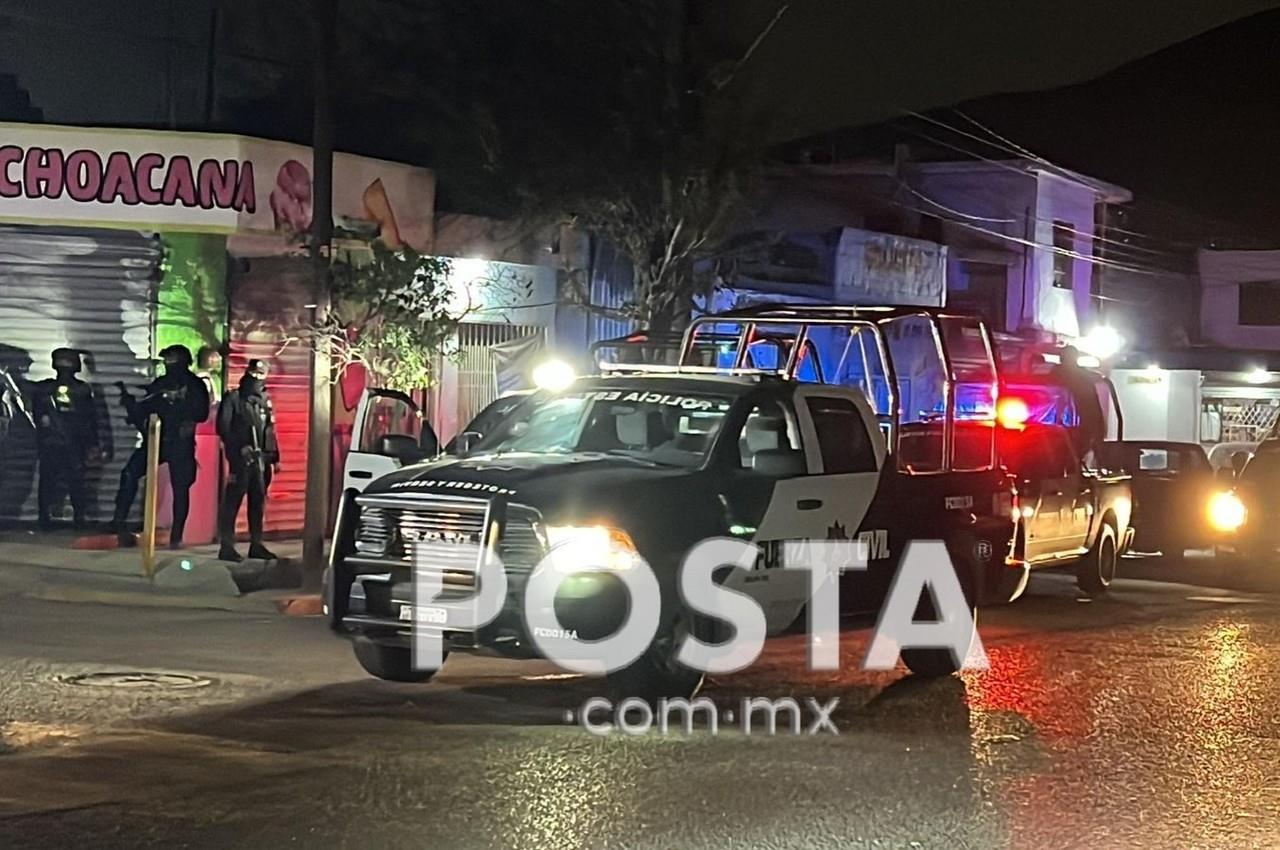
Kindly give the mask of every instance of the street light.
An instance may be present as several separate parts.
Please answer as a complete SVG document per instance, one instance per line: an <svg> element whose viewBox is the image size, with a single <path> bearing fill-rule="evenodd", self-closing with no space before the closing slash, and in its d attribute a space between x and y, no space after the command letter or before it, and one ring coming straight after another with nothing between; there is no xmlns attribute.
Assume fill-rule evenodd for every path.
<svg viewBox="0 0 1280 850"><path fill-rule="evenodd" d="M1108 360L1122 349L1125 341L1123 337L1115 328L1108 325L1100 325L1095 327L1087 334L1077 340L1076 346L1081 352L1095 357L1102 361Z"/></svg>
<svg viewBox="0 0 1280 850"><path fill-rule="evenodd" d="M539 363L532 371L533 384L539 389L555 393L562 392L570 386L576 378L576 372L570 364L563 360L555 358L551 358Z"/></svg>

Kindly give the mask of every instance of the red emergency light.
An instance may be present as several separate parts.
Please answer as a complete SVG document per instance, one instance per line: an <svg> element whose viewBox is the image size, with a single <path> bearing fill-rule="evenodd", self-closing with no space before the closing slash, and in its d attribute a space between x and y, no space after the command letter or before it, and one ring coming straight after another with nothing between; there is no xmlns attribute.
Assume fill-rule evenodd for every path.
<svg viewBox="0 0 1280 850"><path fill-rule="evenodd" d="M1002 396L997 400L996 409L996 419L999 425L1007 429L1018 430L1025 428L1031 415L1029 406L1025 400L1016 396Z"/></svg>

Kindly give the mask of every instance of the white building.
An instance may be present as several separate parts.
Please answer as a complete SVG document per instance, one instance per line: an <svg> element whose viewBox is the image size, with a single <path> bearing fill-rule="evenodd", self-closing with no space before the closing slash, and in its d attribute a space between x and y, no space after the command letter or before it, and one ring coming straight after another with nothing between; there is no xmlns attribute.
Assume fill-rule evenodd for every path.
<svg viewBox="0 0 1280 850"><path fill-rule="evenodd" d="M993 328L1028 339L1073 338L1087 333L1100 320L1093 288L1095 222L1102 219L1103 205L1129 201L1132 195L1123 188L1023 159L997 162L855 162L826 165L792 165L769 171L750 218L740 223L739 230L786 250L786 242L815 244L814 234L834 233L846 227L924 240L946 246L947 303L983 312Z"/></svg>

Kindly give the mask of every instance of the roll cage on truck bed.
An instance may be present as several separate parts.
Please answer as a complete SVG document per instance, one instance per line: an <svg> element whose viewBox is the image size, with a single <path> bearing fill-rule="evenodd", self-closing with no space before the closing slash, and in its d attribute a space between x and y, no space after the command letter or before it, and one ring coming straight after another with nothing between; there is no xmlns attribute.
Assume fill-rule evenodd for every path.
<svg viewBox="0 0 1280 850"><path fill-rule="evenodd" d="M1013 486L998 457L996 418L999 384L994 346L987 325L975 315L939 308L805 305L764 305L695 318L685 334L679 356L680 369L712 367L733 372L772 371L789 380L858 388L866 396L886 441L888 454L865 527L886 528L897 541L944 538L972 598L983 603L1005 603L1019 594L1027 581L1027 571L1011 559L1015 525L1012 518ZM894 571L874 569L869 570L871 598L883 598Z"/></svg>
<svg viewBox="0 0 1280 850"><path fill-rule="evenodd" d="M990 337L982 320L951 311L915 308L766 306L694 319L670 364L614 363L562 393L534 393L468 455L405 467L364 484L349 480L337 523L326 604L333 625L355 633L357 658L375 676L421 681L433 673L408 666L407 641L416 603L403 593L411 546L452 540L472 501L505 520L477 525L474 541L503 553L520 531L520 553L546 552L552 528L609 520L651 563L666 583L690 544L715 536L744 535L762 544L794 538L858 539L867 545L867 568L842 574L840 601L846 612L876 610L887 596L906 546L912 540L944 540L969 602L1006 600L1025 577L1009 561L1014 533L1012 480L998 464L995 439L997 375ZM491 650L524 658L535 652L516 611L487 631L452 635L452 651ZM548 450L528 452L531 433L545 440L549 408L569 410L581 430L558 428ZM711 430L672 405L717 397L722 424ZM925 650L907 662L911 669L936 675L956 669L949 650ZM759 590L781 578L765 548L763 567L727 579ZM782 611L763 598L771 625L784 627L802 611L802 597ZM665 623L653 645L637 663L663 669ZM603 597L586 606L593 616L626 605ZM532 564L512 574L512 558L502 555L513 586L521 586ZM660 449L688 464L653 463ZM694 454L677 446L684 440L706 446ZM729 523L728 513L752 514Z"/></svg>

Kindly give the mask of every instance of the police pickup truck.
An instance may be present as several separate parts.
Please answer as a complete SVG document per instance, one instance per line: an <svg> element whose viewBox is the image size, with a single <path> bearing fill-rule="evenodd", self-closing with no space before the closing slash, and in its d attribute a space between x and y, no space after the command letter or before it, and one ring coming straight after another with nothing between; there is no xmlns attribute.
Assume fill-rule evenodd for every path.
<svg viewBox="0 0 1280 850"><path fill-rule="evenodd" d="M679 665L674 656L682 632L722 640L714 624L689 616L677 590L677 569L692 546L711 537L735 537L759 544L761 555L752 569L730 569L716 580L753 598L764 612L768 634L783 632L800 617L809 593L805 571L775 569L782 540L847 539L863 541L869 568L843 574L840 599L845 610L873 610L882 603L908 540L945 539L968 598L981 599L985 585L1006 581L1013 534L1011 482L995 462L991 351L981 324L950 327L951 318L917 312L821 314L819 319L764 311L691 327L684 360L695 361L701 331L723 355L726 326L736 327L737 365L688 366L578 379L564 391L531 394L462 456L412 464L366 483L349 481L335 535L326 605L333 626L352 635L358 660L372 676L399 681L426 681L435 671L414 666L411 635L416 618L411 573L416 545L467 542L499 554L507 577L507 598L499 616L477 630L452 631L442 623L447 651L490 651L514 657L537 657L521 608L525 581L547 551L568 541L594 539L606 548L642 555L657 577L663 600L657 635L637 662L610 677L621 691L686 693L696 690L702 675ZM595 572L591 581L564 581L554 602L564 632L589 641L612 635L628 614L627 590ZM937 411L924 381L960 388L976 351L982 351L985 402L972 422L945 389ZM947 650L907 649L902 659L913 671L930 676L954 672L955 662ZM444 555L440 564L446 587L474 588L476 566ZM921 347L939 361L906 363L896 376L888 351L897 343ZM770 369L752 365L750 349L764 339L783 362ZM802 358L815 358L808 371L826 367L824 380L805 382L793 377ZM966 337L970 345L967 356L944 345Z"/></svg>
<svg viewBox="0 0 1280 850"><path fill-rule="evenodd" d="M1030 570L1044 567L1074 566L1079 588L1093 595L1104 593L1115 578L1120 557L1128 550L1133 540L1131 476L1120 472L1096 468L1080 457L1066 428L1058 425L1031 424L1001 429L1001 456L1018 483L1017 508L1019 527L1014 547L1014 559Z"/></svg>

